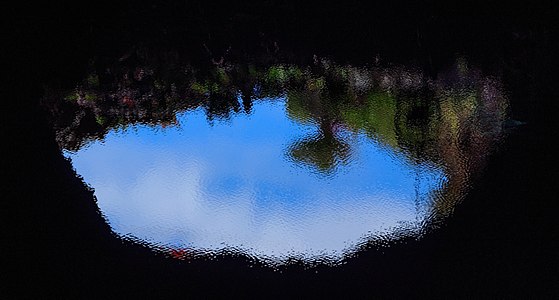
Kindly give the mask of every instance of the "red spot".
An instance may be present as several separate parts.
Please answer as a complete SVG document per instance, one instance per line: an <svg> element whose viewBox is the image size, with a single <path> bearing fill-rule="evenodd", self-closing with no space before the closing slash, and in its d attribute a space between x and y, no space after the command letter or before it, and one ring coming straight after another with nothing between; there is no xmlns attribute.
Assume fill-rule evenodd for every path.
<svg viewBox="0 0 559 300"><path fill-rule="evenodd" d="M170 256L176 259L184 260L188 259L191 255L191 253L186 249L170 249Z"/></svg>
<svg viewBox="0 0 559 300"><path fill-rule="evenodd" d="M125 106L126 105L130 108L134 107L135 106L135 102L131 97L125 96L122 98L122 102Z"/></svg>

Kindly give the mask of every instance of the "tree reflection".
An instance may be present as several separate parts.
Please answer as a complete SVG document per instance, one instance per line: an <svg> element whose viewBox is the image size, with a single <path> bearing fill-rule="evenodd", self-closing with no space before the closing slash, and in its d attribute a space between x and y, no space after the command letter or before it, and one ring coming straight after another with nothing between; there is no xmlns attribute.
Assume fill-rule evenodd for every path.
<svg viewBox="0 0 559 300"><path fill-rule="evenodd" d="M316 135L304 138L293 143L288 150L288 155L296 161L314 167L319 171L326 174L330 174L334 172L338 164L346 164L349 160L351 153L350 145L335 135L334 130L335 126L332 120L324 118L320 120L320 132Z"/></svg>

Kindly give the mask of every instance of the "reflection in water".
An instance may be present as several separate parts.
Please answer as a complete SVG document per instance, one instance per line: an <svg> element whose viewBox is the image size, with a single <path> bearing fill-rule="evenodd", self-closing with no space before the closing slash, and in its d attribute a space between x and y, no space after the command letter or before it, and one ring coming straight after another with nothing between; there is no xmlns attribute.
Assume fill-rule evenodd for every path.
<svg viewBox="0 0 559 300"><path fill-rule="evenodd" d="M285 258L291 254L307 257L322 255L337 258L368 236L386 234L395 228L403 226L412 230L425 218L430 204L429 193L445 181L443 172L434 165L415 165L405 157L368 140L365 136L355 136L350 142L360 161L328 177L310 173L306 168L297 168L285 158L286 145L306 134L314 134L315 129L291 122L285 114L284 106L279 99L272 102L260 101L254 104L252 116L239 116L226 123L208 124L201 109L178 116L178 126L160 131L146 126L136 126L123 131L110 132L103 143L94 143L74 154L69 154L76 169L95 190L99 206L116 232L170 247L208 252L231 248L274 260ZM308 152L325 150L322 148L311 148ZM329 156L330 152L324 154L308 154L315 156Z"/></svg>
<svg viewBox="0 0 559 300"><path fill-rule="evenodd" d="M114 231L123 237L141 241L180 259L226 252L240 252L273 265L284 263L290 258L335 263L367 243L418 234L447 216L467 191L474 175L481 171L488 153L501 136L507 101L497 80L483 77L461 60L435 80L427 78L420 72L399 67L385 68L355 68L317 59L313 65L305 67L279 64L270 66L244 65L215 66L204 72L187 67L177 75L154 63L101 75L91 74L75 91L44 99L52 114L58 141L78 172L95 191L99 207Z"/></svg>
<svg viewBox="0 0 559 300"><path fill-rule="evenodd" d="M300 139L292 145L288 151L289 156L299 162L304 163L317 168L320 172L327 173L332 173L338 163L347 163L351 154L350 149L350 145L334 135L332 121L324 120L320 120L320 128L319 132L308 137Z"/></svg>

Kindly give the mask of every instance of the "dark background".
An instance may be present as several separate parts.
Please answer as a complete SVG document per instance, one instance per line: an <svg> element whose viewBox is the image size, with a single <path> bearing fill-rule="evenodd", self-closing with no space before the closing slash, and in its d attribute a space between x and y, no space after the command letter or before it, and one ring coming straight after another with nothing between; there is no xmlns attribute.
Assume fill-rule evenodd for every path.
<svg viewBox="0 0 559 300"><path fill-rule="evenodd" d="M373 296L420 298L435 296L449 298L557 298L559 290L559 264L557 224L558 205L556 155L557 112L559 97L557 81L558 27L556 20L559 12L553 2L499 4L488 2L453 4L441 1L398 1L364 3L342 2L327 5L321 2L249 1L215 4L199 1L136 3L131 1L79 4L70 1L44 4L30 3L4 7L3 43L2 131L4 135L2 169L4 175L2 208L3 218L1 293L8 298L65 298L116 297L261 296L266 297L319 295L328 297ZM320 267L309 269L295 265L276 272L240 257L223 257L213 261L180 262L156 255L141 245L124 242L114 236L99 214L93 196L60 153L45 113L38 104L46 86L72 87L88 69L116 59L135 45L177 48L201 63L214 56L219 57L231 46L230 57L248 59L258 48L253 45L276 42L291 60L306 60L315 54L330 57L341 63L364 64L377 55L390 62L416 65L433 77L459 54L484 70L484 74L499 76L504 82L511 104L510 116L527 124L509 129L507 139L492 156L484 174L476 180L474 188L442 227L419 240L406 240L386 248L363 251L339 268ZM202 48L204 43L212 50L211 56Z"/></svg>

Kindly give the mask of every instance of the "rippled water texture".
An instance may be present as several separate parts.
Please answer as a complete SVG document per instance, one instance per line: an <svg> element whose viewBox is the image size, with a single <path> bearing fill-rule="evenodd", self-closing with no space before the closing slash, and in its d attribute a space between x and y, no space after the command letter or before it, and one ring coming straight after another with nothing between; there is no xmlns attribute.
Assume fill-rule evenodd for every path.
<svg viewBox="0 0 559 300"><path fill-rule="evenodd" d="M421 233L448 215L467 191L474 175L482 170L487 155L501 136L507 102L497 79L483 77L462 60L436 79L427 78L420 72L401 67L383 68L341 66L323 59L310 67L289 65L217 67L204 78L199 75L180 79L180 83L164 81L158 68L145 66L111 77L112 82L122 80L118 85L104 86L95 73L76 89L63 95L54 118L58 141L78 173L94 190L99 208L115 233L184 259L227 252L241 253L273 265L285 263L291 258L335 264L368 243L383 242ZM61 107L72 107L71 114L59 113Z"/></svg>

